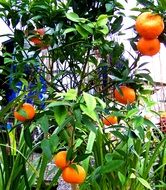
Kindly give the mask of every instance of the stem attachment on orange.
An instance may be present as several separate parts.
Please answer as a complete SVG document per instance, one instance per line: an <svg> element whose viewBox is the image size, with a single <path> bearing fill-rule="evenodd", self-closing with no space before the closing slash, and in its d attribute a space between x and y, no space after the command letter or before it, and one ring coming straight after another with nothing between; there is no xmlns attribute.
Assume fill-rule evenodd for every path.
<svg viewBox="0 0 166 190"><path fill-rule="evenodd" d="M71 184L71 186L72 190L79 190L79 185L77 184Z"/></svg>

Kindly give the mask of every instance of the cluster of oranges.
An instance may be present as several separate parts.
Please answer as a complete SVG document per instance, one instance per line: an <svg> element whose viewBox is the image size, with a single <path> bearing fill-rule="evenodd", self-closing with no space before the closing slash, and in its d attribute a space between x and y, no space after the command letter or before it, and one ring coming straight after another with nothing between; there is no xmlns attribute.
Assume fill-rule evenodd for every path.
<svg viewBox="0 0 166 190"><path fill-rule="evenodd" d="M140 36L140 39L138 40L137 47L138 51L143 55L152 56L156 54L160 51L160 41L158 40L158 36L163 32L164 28L164 22L162 18L159 14L155 14L150 12L144 12L138 16L136 20L135 27L136 30Z"/></svg>
<svg viewBox="0 0 166 190"><path fill-rule="evenodd" d="M62 177L65 182L73 184L80 184L84 182L86 177L86 173L83 167L79 165L67 160L67 151L61 151L59 152L55 155L53 159L56 166L57 167L61 169L62 171Z"/></svg>
<svg viewBox="0 0 166 190"><path fill-rule="evenodd" d="M14 115L15 119L17 119L19 121L23 122L28 120L32 120L34 118L35 114L35 109L33 105L28 103L24 103L23 105L16 110L14 111Z"/></svg>
<svg viewBox="0 0 166 190"><path fill-rule="evenodd" d="M45 40L43 40L45 36L46 30L45 32L45 28L41 28L34 30L33 33L34 36L29 38L29 39L32 44L33 45L41 49L42 50L49 48L48 47L48 43L45 42Z"/></svg>
<svg viewBox="0 0 166 190"><path fill-rule="evenodd" d="M119 90L115 89L114 92L114 97L116 101L124 105L130 104L135 102L136 98L136 93L134 89L124 85L123 85L119 87ZM109 115L102 118L102 123L107 126L113 125L118 123L118 118L116 116L112 115Z"/></svg>

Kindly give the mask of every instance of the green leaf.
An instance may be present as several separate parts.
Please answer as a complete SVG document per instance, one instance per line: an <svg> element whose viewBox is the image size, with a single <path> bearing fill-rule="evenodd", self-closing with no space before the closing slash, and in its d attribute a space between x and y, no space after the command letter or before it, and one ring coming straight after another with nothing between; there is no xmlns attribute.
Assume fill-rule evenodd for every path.
<svg viewBox="0 0 166 190"><path fill-rule="evenodd" d="M130 44L134 51L137 51L138 50L137 47L136 43L132 40L130 40Z"/></svg>
<svg viewBox="0 0 166 190"><path fill-rule="evenodd" d="M147 7L152 7L153 9L154 5L152 2L148 1L141 0L137 0L138 2L139 3L144 6Z"/></svg>
<svg viewBox="0 0 166 190"><path fill-rule="evenodd" d="M149 74L145 73L140 73L135 76L138 76L140 78L146 79L148 81L153 84L154 82L152 78Z"/></svg>
<svg viewBox="0 0 166 190"><path fill-rule="evenodd" d="M76 29L74 28L69 28L65 29L65 30L63 34L65 34L76 31Z"/></svg>
<svg viewBox="0 0 166 190"><path fill-rule="evenodd" d="M74 22L80 22L81 20L82 19L78 16L79 15L73 12L68 12L70 13L66 13L66 17L70 20Z"/></svg>
<svg viewBox="0 0 166 190"><path fill-rule="evenodd" d="M148 62L144 62L142 63L137 67L139 68L143 67L148 64Z"/></svg>
<svg viewBox="0 0 166 190"><path fill-rule="evenodd" d="M112 2L108 3L105 4L106 10L106 12L112 12L114 8L114 3Z"/></svg>
<svg viewBox="0 0 166 190"><path fill-rule="evenodd" d="M54 108L54 113L55 119L59 126L60 125L64 122L64 121L67 115L67 112L65 106L57 106L55 107Z"/></svg>
<svg viewBox="0 0 166 190"><path fill-rule="evenodd" d="M123 187L124 183L125 185L126 178L119 170L118 172L118 176L120 181Z"/></svg>
<svg viewBox="0 0 166 190"><path fill-rule="evenodd" d="M115 7L119 7L117 8L122 9L124 10L125 9L123 5L117 1L115 1Z"/></svg>
<svg viewBox="0 0 166 190"><path fill-rule="evenodd" d="M166 183L165 183L162 181L160 181L160 184L155 186L155 187L159 189L159 188L163 188L166 189Z"/></svg>
<svg viewBox="0 0 166 190"><path fill-rule="evenodd" d="M64 97L64 100L76 100L77 96L77 90L75 89L70 89L66 92L62 93L57 93L56 97ZM52 107L62 105L66 105L70 106L71 105L67 102L63 101L59 102L61 101L57 101L50 103L48 107Z"/></svg>
<svg viewBox="0 0 166 190"><path fill-rule="evenodd" d="M84 116L83 118L83 122L86 127L89 131L93 131L95 134L97 130L96 124L95 126L94 122L90 121L88 117L87 119L87 116Z"/></svg>
<svg viewBox="0 0 166 190"><path fill-rule="evenodd" d="M115 20L111 25L111 32L114 33L118 32L122 27L122 25L121 25L123 21L123 17L121 16L119 16L119 17L115 19Z"/></svg>
<svg viewBox="0 0 166 190"><path fill-rule="evenodd" d="M107 162L111 162L113 158L113 154L111 153L107 153L105 156L106 163Z"/></svg>
<svg viewBox="0 0 166 190"><path fill-rule="evenodd" d="M81 144L85 141L81 138L77 138L75 141L74 149L75 148L76 149L81 146Z"/></svg>
<svg viewBox="0 0 166 190"><path fill-rule="evenodd" d="M76 127L78 127L78 128L82 126L82 122L81 124L82 118L82 113L80 109L78 108L77 108L73 110L73 113L76 120L75 123Z"/></svg>
<svg viewBox="0 0 166 190"><path fill-rule="evenodd" d="M27 112L25 110L21 109L17 111L19 112L18 113L22 116L26 118L28 117Z"/></svg>
<svg viewBox="0 0 166 190"><path fill-rule="evenodd" d="M38 10L38 9L42 11L45 11L49 8L47 4L36 4L35 6L34 4L32 8Z"/></svg>
<svg viewBox="0 0 166 190"><path fill-rule="evenodd" d="M84 114L85 114L95 121L98 121L98 118L96 112L90 108L89 110L89 107L84 106L86 105L80 104L80 107Z"/></svg>
<svg viewBox="0 0 166 190"><path fill-rule="evenodd" d="M6 12L6 10L10 11L11 7L12 8L10 3L9 2L9 1L4 0L0 0L0 4L5 10Z"/></svg>
<svg viewBox="0 0 166 190"><path fill-rule="evenodd" d="M88 39L89 33L89 32L83 28L83 27L79 25L75 25L76 29L81 36L86 39L87 37Z"/></svg>
<svg viewBox="0 0 166 190"><path fill-rule="evenodd" d="M49 137L49 142L52 155L56 150L59 143L59 138L56 134L52 134L50 138Z"/></svg>
<svg viewBox="0 0 166 190"><path fill-rule="evenodd" d="M93 29L94 27L95 29L95 23L90 22L86 24L88 25L88 26Z"/></svg>
<svg viewBox="0 0 166 190"><path fill-rule="evenodd" d="M69 89L65 94L65 98L63 99L68 100L76 100L77 96L77 90L75 89Z"/></svg>
<svg viewBox="0 0 166 190"><path fill-rule="evenodd" d="M73 121L73 116L68 116L60 126L56 129L55 134L57 134L58 135L69 123Z"/></svg>
<svg viewBox="0 0 166 190"><path fill-rule="evenodd" d="M96 135L92 130L89 135L87 144L86 148L86 152L84 153L91 153L93 148L94 143L96 138ZM86 158L85 160L83 160L82 164L86 172L88 171L90 157Z"/></svg>
<svg viewBox="0 0 166 190"><path fill-rule="evenodd" d="M142 185L148 189L152 190L152 189L149 183L144 179L140 177L137 177L137 178Z"/></svg>
<svg viewBox="0 0 166 190"><path fill-rule="evenodd" d="M144 118L141 116L135 116L133 120L133 123L134 125L139 127L140 126L144 123Z"/></svg>
<svg viewBox="0 0 166 190"><path fill-rule="evenodd" d="M93 34L93 30L92 27L89 26L91 25L85 24L80 25L87 31L92 34Z"/></svg>
<svg viewBox="0 0 166 190"><path fill-rule="evenodd" d="M26 143L31 150L32 148L32 139L30 131L29 126L26 126L24 129L24 138Z"/></svg>
<svg viewBox="0 0 166 190"><path fill-rule="evenodd" d="M26 79L22 78L20 78L20 80L25 87L28 87L28 81Z"/></svg>
<svg viewBox="0 0 166 190"><path fill-rule="evenodd" d="M38 121L38 122L40 125L40 127L44 133L48 133L49 127L49 123L48 118L46 114L44 114Z"/></svg>
<svg viewBox="0 0 166 190"><path fill-rule="evenodd" d="M89 157L91 154L83 154L78 156L74 159L75 160L73 161L77 163L82 161Z"/></svg>
<svg viewBox="0 0 166 190"><path fill-rule="evenodd" d="M20 30L16 29L14 33L14 38L17 43L23 48L24 46L24 34L22 30Z"/></svg>
<svg viewBox="0 0 166 190"><path fill-rule="evenodd" d="M144 124L150 127L155 129L156 127L156 125L148 119L144 118Z"/></svg>
<svg viewBox="0 0 166 190"><path fill-rule="evenodd" d="M105 109L106 107L106 103L102 100L100 98L96 97L97 102L101 105L102 109Z"/></svg>
<svg viewBox="0 0 166 190"><path fill-rule="evenodd" d="M98 61L95 57L90 55L89 58L89 63L91 63L95 65L96 67L98 65Z"/></svg>
<svg viewBox="0 0 166 190"><path fill-rule="evenodd" d="M126 118L130 118L136 115L139 111L139 109L138 108L134 108L134 109L128 111L126 117Z"/></svg>
<svg viewBox="0 0 166 190"><path fill-rule="evenodd" d="M100 15L97 19L97 23L96 21L97 25L98 26L105 26L107 24L108 20L108 15L104 14Z"/></svg>
<svg viewBox="0 0 166 190"><path fill-rule="evenodd" d="M158 0L158 4L162 7L163 10L166 10L166 1L164 0Z"/></svg>
<svg viewBox="0 0 166 190"><path fill-rule="evenodd" d="M96 98L93 96L85 92L83 92L83 97L85 101L86 105L89 110L94 110L96 107Z"/></svg>
<svg viewBox="0 0 166 190"><path fill-rule="evenodd" d="M120 139L125 142L126 141L128 137L126 136L122 133L117 130L115 131L111 131L111 132L114 136L119 138Z"/></svg>
<svg viewBox="0 0 166 190"><path fill-rule="evenodd" d="M71 145L67 151L67 155L66 160L68 161L73 160L74 156L75 158L74 149L74 145L72 145L72 147Z"/></svg>
<svg viewBox="0 0 166 190"><path fill-rule="evenodd" d="M11 63L13 62L13 59L8 57L5 57L4 60L4 64Z"/></svg>
<svg viewBox="0 0 166 190"><path fill-rule="evenodd" d="M108 26L104 25L106 26L102 26L102 29L98 30L105 35L109 33L109 29Z"/></svg>
<svg viewBox="0 0 166 190"><path fill-rule="evenodd" d="M52 103L48 104L47 108L49 108L57 106L71 106L71 104L69 102L65 101L53 101L55 102L50 102Z"/></svg>
<svg viewBox="0 0 166 190"><path fill-rule="evenodd" d="M145 171L143 173L143 177L146 178L147 178L148 175L152 167L156 161L156 160L160 154L161 148L163 145L164 144L166 143L166 138L164 138L159 142L160 143L156 145L158 146L155 146L153 153L149 159L149 161L145 168Z"/></svg>
<svg viewBox="0 0 166 190"><path fill-rule="evenodd" d="M48 139L43 139L41 142L41 147L44 155L49 161L52 157L52 152L51 154L50 144Z"/></svg>
<svg viewBox="0 0 166 190"><path fill-rule="evenodd" d="M37 183L35 188L37 189L35 190L40 190L41 188L42 183L44 180L44 176L48 162L48 159L47 152L43 150L44 152L44 154L42 154L42 159L40 165L39 178L37 179ZM46 150L47 144L44 149Z"/></svg>
<svg viewBox="0 0 166 190"><path fill-rule="evenodd" d="M103 166L101 168L101 173L104 173L102 174L107 173L117 170L124 162L123 160L122 160L113 160L107 163Z"/></svg>

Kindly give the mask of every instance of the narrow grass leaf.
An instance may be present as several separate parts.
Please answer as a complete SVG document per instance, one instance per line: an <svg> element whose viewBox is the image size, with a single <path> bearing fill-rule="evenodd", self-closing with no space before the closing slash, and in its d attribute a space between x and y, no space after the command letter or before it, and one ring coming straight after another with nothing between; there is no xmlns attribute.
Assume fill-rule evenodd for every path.
<svg viewBox="0 0 166 190"><path fill-rule="evenodd" d="M88 154L86 153L91 153L93 148L94 143L96 136L96 135L92 130L89 135L89 136L86 148L86 152L84 153ZM86 172L88 171L90 157L88 157L84 160L83 160L82 164Z"/></svg>
<svg viewBox="0 0 166 190"><path fill-rule="evenodd" d="M123 160L112 160L112 161L108 163L101 167L101 173L104 173L102 174L107 173L117 170L124 162Z"/></svg>
<svg viewBox="0 0 166 190"><path fill-rule="evenodd" d="M140 177L137 177L138 181L145 187L148 189L152 190L152 189L149 183L144 179Z"/></svg>

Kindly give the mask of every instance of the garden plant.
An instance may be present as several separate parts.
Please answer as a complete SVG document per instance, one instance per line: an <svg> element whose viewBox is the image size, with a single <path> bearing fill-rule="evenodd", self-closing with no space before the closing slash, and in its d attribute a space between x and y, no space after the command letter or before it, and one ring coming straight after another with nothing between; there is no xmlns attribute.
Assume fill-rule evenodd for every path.
<svg viewBox="0 0 166 190"><path fill-rule="evenodd" d="M0 16L9 29L9 34L5 34L12 42L14 46L12 53L9 53L3 44L1 49L3 60L0 64L1 74L5 80L0 83L9 85L11 99L5 96L5 89L0 89L2 99L0 117L0 189L5 190L43 190L56 189L60 178L71 185L71 189L84 190L166 190L166 140L165 135L156 124L146 117L149 112L155 116L160 115L153 110L155 103L150 96L154 93L154 82L145 63L140 63L140 58L145 55L152 56L159 52L161 43L166 44L166 4L165 0L137 0L138 6L132 9L133 13L137 11L139 16L131 16L135 23L131 28L136 35L128 39L134 53L128 52L131 58L125 57L126 50L123 43L116 40L129 30L123 21L125 17L123 3L117 0L10 0L0 0ZM49 182L45 180L46 171L53 176ZM49 171L47 169L49 163L54 163L54 168ZM37 150L41 151L37 158L31 159ZM40 128L40 134L34 139L34 134ZM152 30L157 32L152 35ZM124 4L130 1L124 0ZM141 18L142 13L145 17Z"/></svg>

